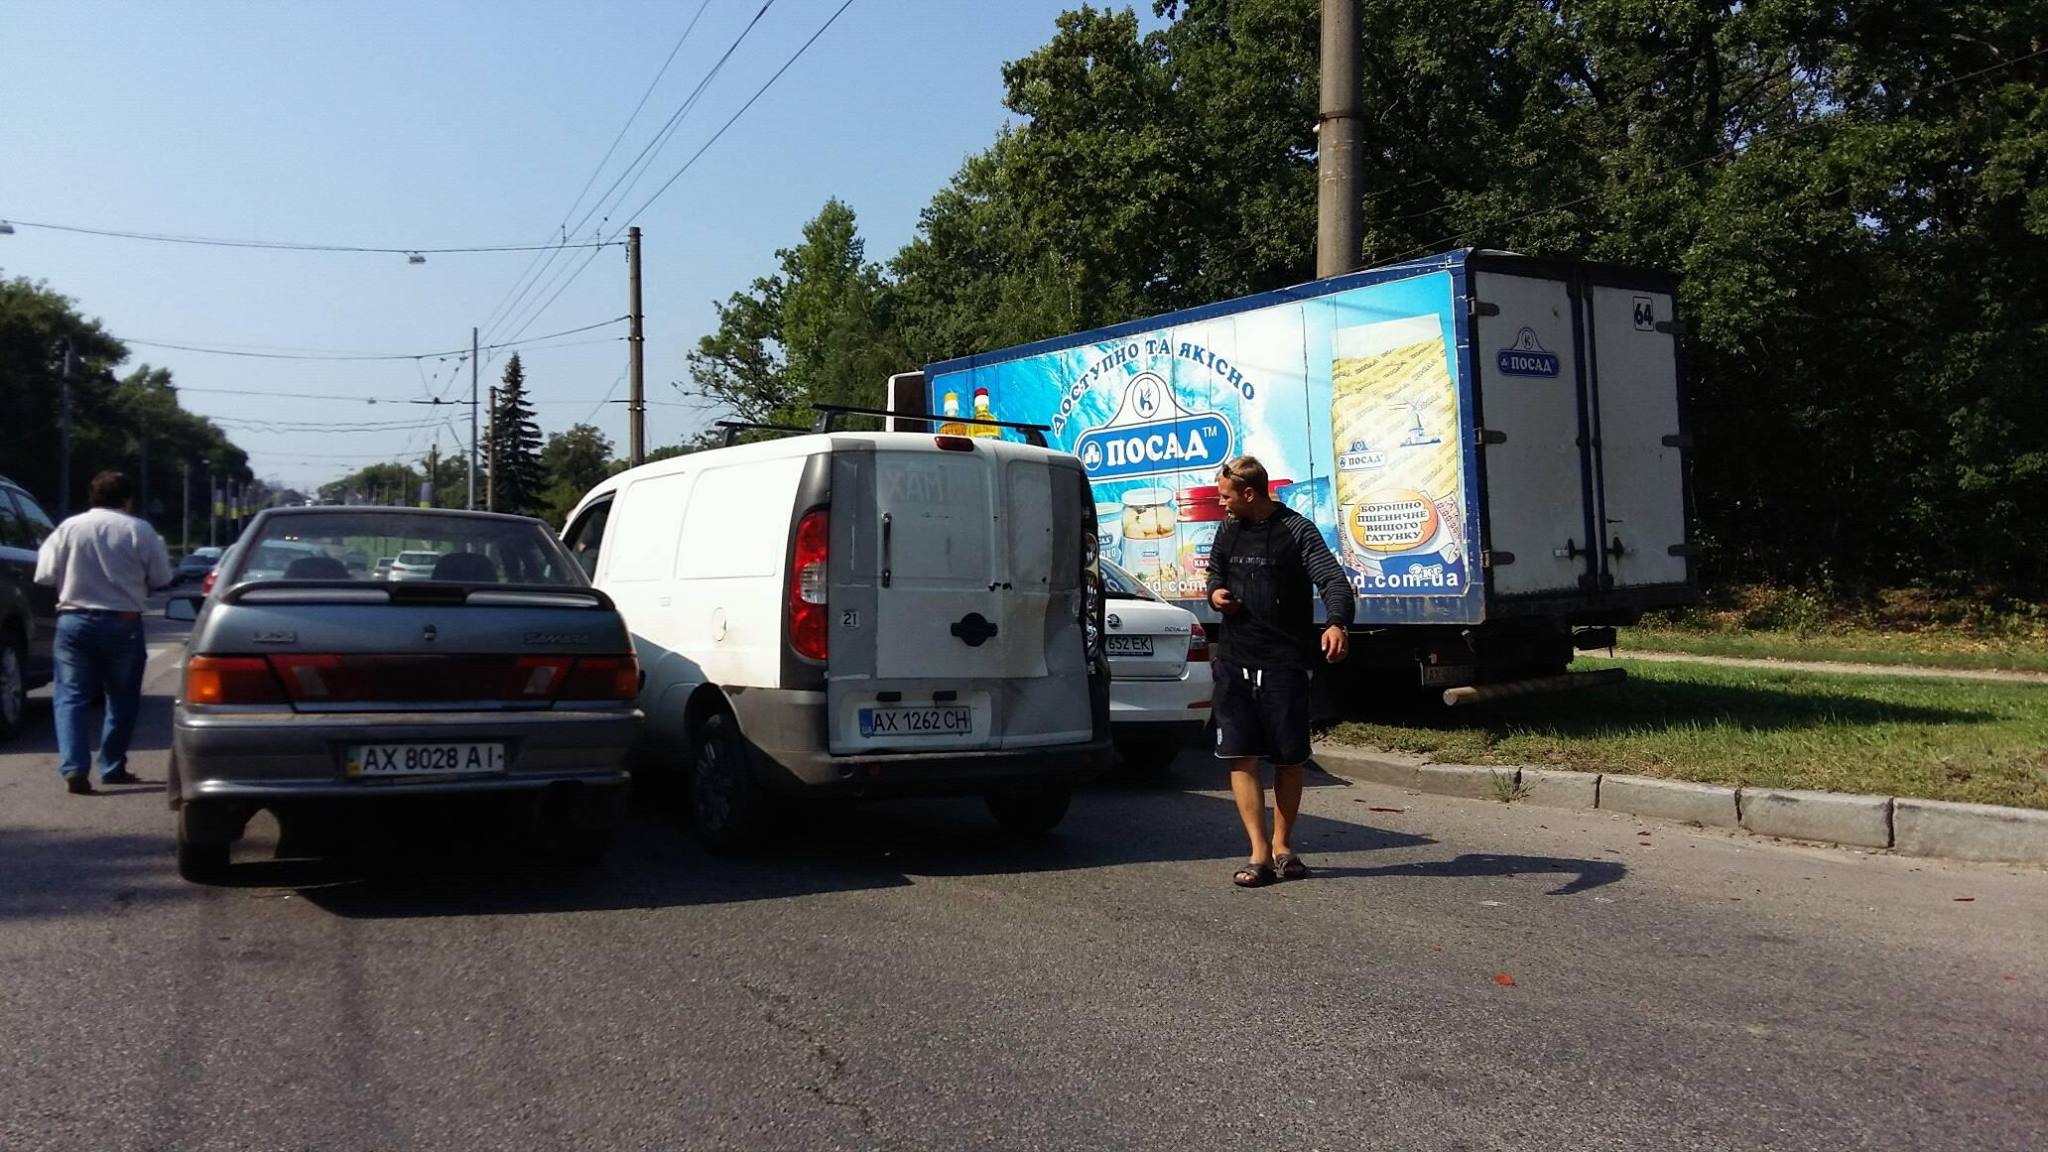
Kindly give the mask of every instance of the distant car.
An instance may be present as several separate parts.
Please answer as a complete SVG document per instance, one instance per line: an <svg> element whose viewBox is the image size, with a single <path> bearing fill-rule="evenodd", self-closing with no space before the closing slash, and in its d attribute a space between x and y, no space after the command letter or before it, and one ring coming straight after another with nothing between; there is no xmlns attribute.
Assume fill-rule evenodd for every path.
<svg viewBox="0 0 2048 1152"><path fill-rule="evenodd" d="M194 549L179 561L174 573L174 584L182 584L188 581L202 581L217 565L225 550L221 548L208 546Z"/></svg>
<svg viewBox="0 0 2048 1152"><path fill-rule="evenodd" d="M200 883L223 877L233 844L254 812L267 808L287 823L421 797L456 803L518 798L559 853L589 860L603 853L621 813L627 780L624 758L639 729L640 674L629 634L608 596L590 587L581 569L539 520L478 512L327 506L264 510L224 561L212 595L171 598L166 617L193 621L182 688L173 715L168 792L176 817L180 874ZM338 554L391 537L429 543L443 550L427 579L381 584L351 576Z"/></svg>
<svg viewBox="0 0 2048 1152"><path fill-rule="evenodd" d="M388 579L388 575L395 563L395 557L384 557L377 560L370 574L370 579L380 581Z"/></svg>
<svg viewBox="0 0 2048 1152"><path fill-rule="evenodd" d="M1209 721L1213 689L1207 637L1203 626L1191 612L1164 601L1129 573L1105 559L1101 564L1105 593L1105 653L1111 669L1110 711L1113 741L1126 767L1137 773L1155 773L1165 770L1186 746L1198 742Z"/></svg>
<svg viewBox="0 0 2048 1152"><path fill-rule="evenodd" d="M23 488L0 476L0 739L8 738L20 731L26 709L26 693L51 681L54 676L53 648L56 625L57 589L33 583L39 545L55 530L51 519Z"/></svg>
<svg viewBox="0 0 2048 1152"><path fill-rule="evenodd" d="M434 571L443 554L429 549L398 552L384 578L391 582L432 579Z"/></svg>

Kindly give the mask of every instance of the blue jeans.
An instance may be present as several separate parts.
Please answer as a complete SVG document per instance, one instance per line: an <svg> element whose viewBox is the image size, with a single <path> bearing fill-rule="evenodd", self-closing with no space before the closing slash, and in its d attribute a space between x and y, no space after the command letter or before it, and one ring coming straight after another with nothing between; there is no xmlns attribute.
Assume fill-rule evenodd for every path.
<svg viewBox="0 0 2048 1152"><path fill-rule="evenodd" d="M61 774L67 777L86 772L90 765L89 724L93 707L104 697L105 714L100 743L101 774L125 772L128 748L139 711L143 675L147 657L142 621L110 612L84 611L60 613L55 641L56 675L53 696Z"/></svg>

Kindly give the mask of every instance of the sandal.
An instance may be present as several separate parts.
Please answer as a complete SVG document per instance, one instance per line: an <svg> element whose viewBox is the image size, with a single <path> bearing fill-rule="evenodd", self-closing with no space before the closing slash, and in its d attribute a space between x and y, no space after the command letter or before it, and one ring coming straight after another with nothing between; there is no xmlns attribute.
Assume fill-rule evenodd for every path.
<svg viewBox="0 0 2048 1152"><path fill-rule="evenodd" d="M1254 888L1268 885L1277 881L1278 876L1271 863L1261 862L1251 862L1238 868L1233 875L1233 883L1239 887Z"/></svg>
<svg viewBox="0 0 2048 1152"><path fill-rule="evenodd" d="M1305 879L1312 875L1311 869L1296 855L1290 852L1277 854L1274 859L1273 864L1280 879L1289 881Z"/></svg>

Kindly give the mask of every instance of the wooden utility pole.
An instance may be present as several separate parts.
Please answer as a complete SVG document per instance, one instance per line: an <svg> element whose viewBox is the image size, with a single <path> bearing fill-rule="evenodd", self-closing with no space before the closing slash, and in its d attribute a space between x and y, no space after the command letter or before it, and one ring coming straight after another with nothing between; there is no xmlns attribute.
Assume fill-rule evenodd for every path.
<svg viewBox="0 0 2048 1152"><path fill-rule="evenodd" d="M1317 276L1321 279L1353 271L1360 261L1362 245L1362 200L1359 177L1360 105L1361 101L1360 22L1355 0L1321 0L1320 113L1318 120L1318 191Z"/></svg>
<svg viewBox="0 0 2048 1152"><path fill-rule="evenodd" d="M430 448L424 498L421 502L421 507L438 507L437 479L438 475L438 442L436 441Z"/></svg>
<svg viewBox="0 0 2048 1152"><path fill-rule="evenodd" d="M628 229L627 254L629 269L629 355L630 377L629 422L629 464L635 467L645 462L644 345L641 282L641 231L636 225Z"/></svg>
<svg viewBox="0 0 2048 1152"><path fill-rule="evenodd" d="M498 437L496 433L497 418L496 403L497 387L493 386L489 391L489 400L490 412L486 422L487 458L486 489L486 510L496 511L495 490L495 481L497 469L497 459Z"/></svg>
<svg viewBox="0 0 2048 1152"><path fill-rule="evenodd" d="M476 480L480 457L477 440L478 418L478 330L473 325L471 364L472 369L471 422L470 456L468 473L467 508L473 511L476 507Z"/></svg>
<svg viewBox="0 0 2048 1152"><path fill-rule="evenodd" d="M190 460L183 460L180 465L181 483L181 552L189 554L191 547L190 534L189 493L190 481Z"/></svg>

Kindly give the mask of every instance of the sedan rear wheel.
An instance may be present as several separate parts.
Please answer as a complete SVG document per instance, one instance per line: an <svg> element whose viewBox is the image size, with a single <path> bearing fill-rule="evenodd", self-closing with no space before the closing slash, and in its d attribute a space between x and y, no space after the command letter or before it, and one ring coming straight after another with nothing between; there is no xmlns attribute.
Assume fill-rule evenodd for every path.
<svg viewBox="0 0 2048 1152"><path fill-rule="evenodd" d="M26 652L21 640L10 634L0 638L0 739L10 738L22 729L26 712Z"/></svg>
<svg viewBox="0 0 2048 1152"><path fill-rule="evenodd" d="M187 800L177 809L177 865L180 876L191 883L214 884L224 881L229 864L230 843L194 839L209 823L209 813L204 802Z"/></svg>

